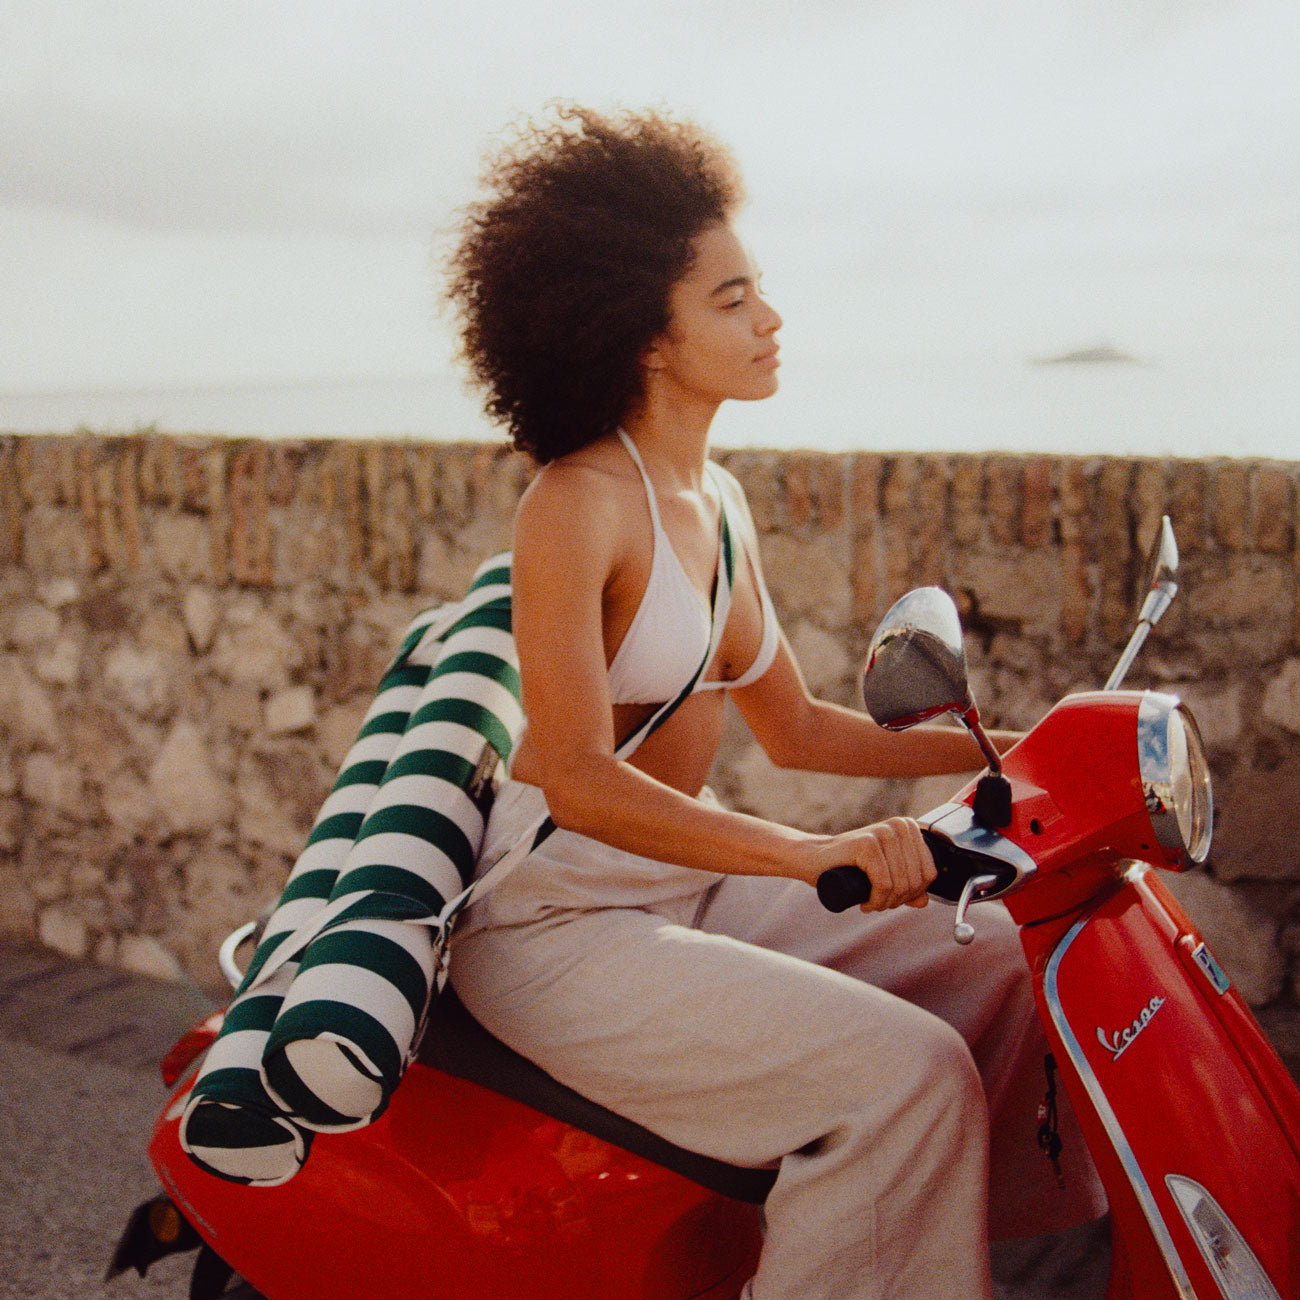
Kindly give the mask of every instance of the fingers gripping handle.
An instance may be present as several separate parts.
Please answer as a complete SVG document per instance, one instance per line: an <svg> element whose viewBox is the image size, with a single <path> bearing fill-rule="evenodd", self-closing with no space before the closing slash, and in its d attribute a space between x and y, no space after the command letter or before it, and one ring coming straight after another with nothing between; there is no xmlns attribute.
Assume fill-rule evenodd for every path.
<svg viewBox="0 0 1300 1300"><path fill-rule="evenodd" d="M872 891L872 884L866 873L859 867L848 864L829 869L818 877L816 888L819 899L827 910L838 913L869 901ZM937 846L944 842L930 830L922 827L922 836L935 861L939 862Z"/></svg>
<svg viewBox="0 0 1300 1300"><path fill-rule="evenodd" d="M818 878L816 888L820 902L828 911L840 913L855 905L863 904L869 900L872 889L871 881L862 869L853 865L844 865L824 871Z"/></svg>

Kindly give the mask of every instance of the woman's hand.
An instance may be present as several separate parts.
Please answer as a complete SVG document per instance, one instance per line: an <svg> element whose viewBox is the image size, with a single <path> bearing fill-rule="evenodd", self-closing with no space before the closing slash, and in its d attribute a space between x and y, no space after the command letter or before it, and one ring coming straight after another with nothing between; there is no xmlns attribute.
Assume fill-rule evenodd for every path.
<svg viewBox="0 0 1300 1300"><path fill-rule="evenodd" d="M816 844L812 854L812 884L825 870L844 865L855 865L866 873L872 884L871 898L860 909L865 912L882 911L903 905L921 908L928 904L926 890L938 873L917 821L906 817L893 817L861 829L830 837Z"/></svg>

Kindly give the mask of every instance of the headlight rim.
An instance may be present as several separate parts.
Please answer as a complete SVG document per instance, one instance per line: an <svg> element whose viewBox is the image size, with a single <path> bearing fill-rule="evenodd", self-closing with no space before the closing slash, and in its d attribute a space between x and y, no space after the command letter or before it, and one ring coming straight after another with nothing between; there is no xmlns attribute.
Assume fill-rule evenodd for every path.
<svg viewBox="0 0 1300 1300"><path fill-rule="evenodd" d="M1213 826L1213 790L1200 730L1190 709L1175 696L1149 691L1143 693L1138 714L1138 755L1142 792L1155 836L1162 847L1177 855L1184 868L1200 864L1208 858ZM1192 801L1196 800L1198 790L1204 790L1205 807L1201 810L1205 828L1196 843L1189 845L1183 833L1177 802L1176 783L1183 776L1188 778ZM1174 771L1171 737L1175 713L1186 734L1186 770ZM1194 827L1197 809L1194 802L1187 815Z"/></svg>

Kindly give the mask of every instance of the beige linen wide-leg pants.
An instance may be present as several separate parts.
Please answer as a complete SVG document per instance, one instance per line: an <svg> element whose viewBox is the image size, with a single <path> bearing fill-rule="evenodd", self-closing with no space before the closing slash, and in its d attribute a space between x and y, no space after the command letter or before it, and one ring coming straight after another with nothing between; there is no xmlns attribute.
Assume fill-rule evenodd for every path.
<svg viewBox="0 0 1300 1300"><path fill-rule="evenodd" d="M1104 1195L1062 1097L1064 1193L1035 1143L1037 1106L1044 1090L1044 1044L1014 926L998 904L974 909L977 942L963 949L951 941L952 909L937 905L882 914L831 916L801 882L682 871L559 830L468 915L453 945L452 980L465 1005L494 1034L574 1089L686 1148L743 1166L780 1165L765 1211L765 1244L748 1300L914 1300L990 1296L987 1236L1034 1236L1104 1213ZM489 830L487 861L541 797L515 785Z"/></svg>

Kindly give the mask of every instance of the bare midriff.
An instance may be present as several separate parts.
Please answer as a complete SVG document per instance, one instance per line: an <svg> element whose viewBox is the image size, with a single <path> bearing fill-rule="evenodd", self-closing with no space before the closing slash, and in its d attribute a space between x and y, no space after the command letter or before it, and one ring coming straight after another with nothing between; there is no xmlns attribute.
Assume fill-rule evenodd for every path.
<svg viewBox="0 0 1300 1300"><path fill-rule="evenodd" d="M628 762L663 783L692 796L696 796L705 784L721 739L724 717L725 691L715 690L692 695L682 702L665 722L640 744ZM511 777L527 783L541 785L541 775L530 736L525 730L511 766ZM621 739L654 713L657 705L614 705L613 713L615 735Z"/></svg>

